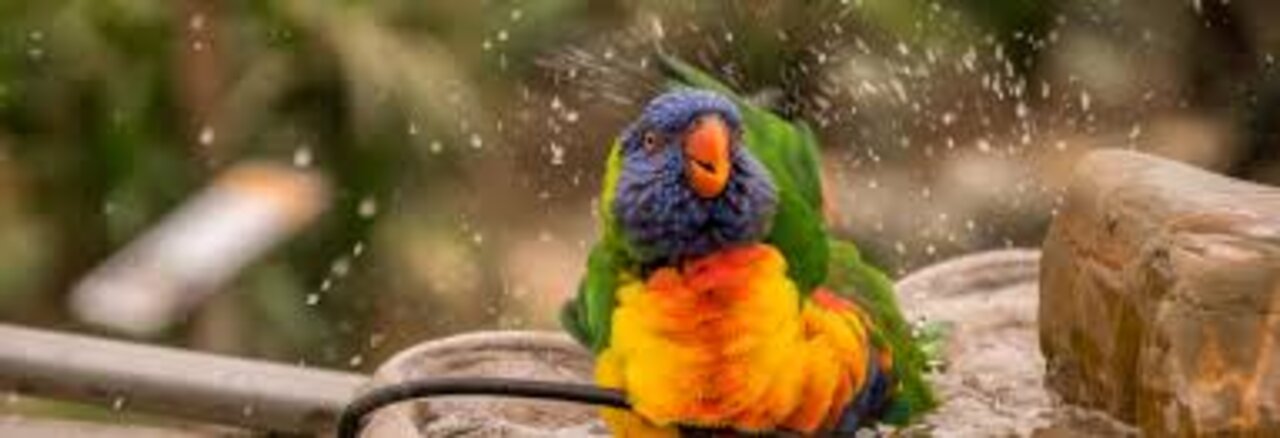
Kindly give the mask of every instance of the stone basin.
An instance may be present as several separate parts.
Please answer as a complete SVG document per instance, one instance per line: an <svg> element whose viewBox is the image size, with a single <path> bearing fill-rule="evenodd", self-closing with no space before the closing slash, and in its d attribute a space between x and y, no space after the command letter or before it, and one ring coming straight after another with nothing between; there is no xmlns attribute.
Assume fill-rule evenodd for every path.
<svg viewBox="0 0 1280 438"><path fill-rule="evenodd" d="M931 376L945 404L922 424L901 432L910 436L1030 436L1125 435L1133 432L1101 415L1058 404L1043 385L1044 362L1039 351L1036 319L1039 252L1034 250L1004 250L959 257L919 270L896 283L905 312L912 318L944 322L952 327L945 347L945 371ZM591 362L589 354L562 333L532 331L475 332L427 342L396 355L376 371L374 385L430 376L496 376L570 382L590 382ZM365 437L388 438L427 436L475 437L608 436L593 408L561 403L476 397L453 397L406 403L378 411L365 430Z"/></svg>

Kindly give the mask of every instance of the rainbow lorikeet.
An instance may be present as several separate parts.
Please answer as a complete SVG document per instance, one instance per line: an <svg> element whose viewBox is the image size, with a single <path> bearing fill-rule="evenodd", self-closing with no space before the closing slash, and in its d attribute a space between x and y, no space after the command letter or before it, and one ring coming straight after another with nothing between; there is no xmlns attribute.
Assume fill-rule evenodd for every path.
<svg viewBox="0 0 1280 438"><path fill-rule="evenodd" d="M595 352L597 384L626 391L634 412L604 411L606 421L618 436L678 436L681 431L704 429L752 433L786 431L809 434L850 432L876 423L906 424L936 404L923 375L927 360L897 306L891 282L881 271L863 261L854 245L830 236L825 227L816 137L803 123L791 123L762 108L756 107L707 75L673 58L664 58L664 68L677 81L672 90L653 99L613 145L608 158L600 207L603 237L592 247L577 297L565 305L560 318L570 334Z"/></svg>

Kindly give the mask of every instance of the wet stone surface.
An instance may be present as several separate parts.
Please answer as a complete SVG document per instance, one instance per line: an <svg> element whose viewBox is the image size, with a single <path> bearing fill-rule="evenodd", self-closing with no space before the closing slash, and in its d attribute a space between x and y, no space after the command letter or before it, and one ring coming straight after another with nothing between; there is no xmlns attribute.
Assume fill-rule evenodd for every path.
<svg viewBox="0 0 1280 438"><path fill-rule="evenodd" d="M932 378L943 405L926 418L924 424L910 428L907 435L961 437L1011 436L1124 436L1133 434L1132 430L1100 414L1061 404L1044 385L1045 362L1040 352L1037 316L1039 251L1031 250L1007 250L982 253L951 259L913 273L897 283L901 304L911 319L945 324L948 328L941 371Z"/></svg>
<svg viewBox="0 0 1280 438"><path fill-rule="evenodd" d="M476 332L429 342L402 352L385 363L374 376L374 384L432 377L488 376L583 383L590 383L592 374L590 355L563 334L550 332L506 331L502 332ZM374 416L365 430L364 436L379 438L433 436L466 437L507 437L608 436L594 408L572 404L487 397L442 397L429 401L406 403L385 408Z"/></svg>
<svg viewBox="0 0 1280 438"><path fill-rule="evenodd" d="M1060 405L1043 386L1045 363L1040 352L1036 317L1039 251L1008 250L976 254L945 261L909 275L897 284L903 307L909 317L948 324L943 372L932 376L944 404L920 425L899 432L907 436L1126 436L1134 432L1100 414ZM377 373L376 381L385 382L425 376L481 375L584 382L591 380L590 357L562 334L534 332L481 332L428 343L394 357ZM451 399L402 405L380 412L365 435L380 438L420 436L505 437L574 436L607 436L593 409L569 405L479 398Z"/></svg>

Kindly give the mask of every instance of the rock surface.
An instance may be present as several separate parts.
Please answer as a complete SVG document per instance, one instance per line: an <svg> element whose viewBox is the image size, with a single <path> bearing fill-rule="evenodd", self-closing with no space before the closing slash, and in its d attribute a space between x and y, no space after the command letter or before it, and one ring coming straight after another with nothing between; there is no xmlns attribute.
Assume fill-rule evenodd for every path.
<svg viewBox="0 0 1280 438"><path fill-rule="evenodd" d="M590 383L593 374L590 355L564 334L532 331L497 331L471 333L428 342L401 352L382 365L375 374L373 385L430 377L488 376L585 383ZM427 436L471 437L575 437L608 436L593 408L574 404L481 397L443 397L431 400L393 405L376 413L363 431L363 436L374 438L405 438Z"/></svg>
<svg viewBox="0 0 1280 438"><path fill-rule="evenodd" d="M909 318L949 326L943 349L943 371L931 377L943 404L919 426L913 426L907 434L947 437L1034 436L1121 436L1133 434L1131 429L1100 414L1059 404L1043 384L1045 364L1039 350L1037 323L1039 250L1007 250L982 253L951 259L913 273L896 284L902 306Z"/></svg>
<svg viewBox="0 0 1280 438"><path fill-rule="evenodd" d="M1095 152L1080 163L1061 213L1055 220L1044 246L1040 319L1041 346L1047 361L1047 383L1068 401L1102 409L1139 427L1145 435L1168 436L1238 434L1262 436L1280 429L1280 350L1274 345L1280 332L1280 190L1233 180L1166 160L1129 152Z"/></svg>
<svg viewBox="0 0 1280 438"><path fill-rule="evenodd" d="M1036 322L1038 250L1007 250L972 255L945 261L911 274L896 285L908 316L950 325L944 350L945 370L932 378L944 403L938 411L926 418L925 423L902 432L909 436L972 437L1007 436L1117 436L1132 432L1102 416L1057 404L1043 385L1044 362L1039 351ZM471 334L428 343L400 354L381 367L375 378L380 383L431 375L491 375L572 381L589 381L591 364L587 354L562 335L536 332L497 332ZM590 436L606 434L590 408L479 398L436 401L395 406L377 414L365 436L384 438L427 436L497 437L510 436Z"/></svg>

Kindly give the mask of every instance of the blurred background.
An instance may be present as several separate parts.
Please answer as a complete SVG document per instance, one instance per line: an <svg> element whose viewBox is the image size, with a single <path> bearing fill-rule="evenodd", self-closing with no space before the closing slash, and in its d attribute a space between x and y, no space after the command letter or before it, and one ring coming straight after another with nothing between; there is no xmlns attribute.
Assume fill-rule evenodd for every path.
<svg viewBox="0 0 1280 438"><path fill-rule="evenodd" d="M236 275L184 319L146 342L323 367L367 371L400 348L427 339L479 328L554 328L557 306L572 293L595 230L593 210L607 144L663 85L653 64L657 53L675 54L714 73L755 99L816 128L823 142L834 227L896 276L943 258L989 248L1038 245L1074 161L1090 148L1135 148L1244 178L1280 182L1280 84L1272 51L1280 48L1280 4L1262 0L1009 0L671 1L497 0L468 2L389 0L0 0L0 321L104 335L69 312L68 296L87 273L237 163L267 161L325 177L329 185L325 212Z"/></svg>

